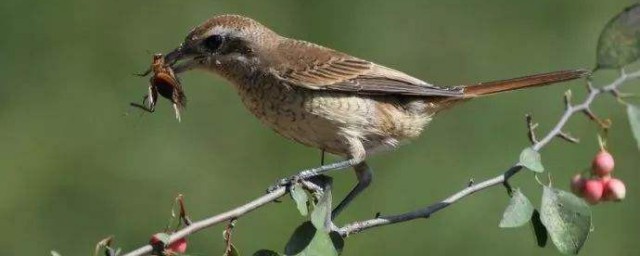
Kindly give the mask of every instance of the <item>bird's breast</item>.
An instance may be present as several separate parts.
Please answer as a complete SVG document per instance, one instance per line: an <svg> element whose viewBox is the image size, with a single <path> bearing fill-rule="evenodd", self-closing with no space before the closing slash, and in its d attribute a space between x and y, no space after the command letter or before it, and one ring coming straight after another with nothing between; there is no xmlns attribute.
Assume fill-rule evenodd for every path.
<svg viewBox="0 0 640 256"><path fill-rule="evenodd" d="M285 137L306 145L325 150L331 153L345 156L349 154L350 146L347 142L349 137L359 139L363 144L368 153L395 147L401 141L418 136L430 118L428 111L414 111L407 109L407 105L392 98L378 97L369 97L348 93L314 90L283 84L276 80L262 79L252 79L261 82L237 83L238 92L245 106L252 113L266 125ZM424 105L424 99L410 104Z"/></svg>

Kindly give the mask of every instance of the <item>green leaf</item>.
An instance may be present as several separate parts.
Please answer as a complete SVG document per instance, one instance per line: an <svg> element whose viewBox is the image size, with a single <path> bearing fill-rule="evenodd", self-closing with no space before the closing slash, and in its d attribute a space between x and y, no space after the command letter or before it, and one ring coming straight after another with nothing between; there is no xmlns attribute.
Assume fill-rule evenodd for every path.
<svg viewBox="0 0 640 256"><path fill-rule="evenodd" d="M532 171L540 173L544 171L544 168L541 162L541 157L539 153L532 148L530 147L525 149L521 152L520 156L519 165L523 166Z"/></svg>
<svg viewBox="0 0 640 256"><path fill-rule="evenodd" d="M631 128L633 134L637 142L639 150L640 148L640 107L638 106L632 105L628 105L627 110L628 115Z"/></svg>
<svg viewBox="0 0 640 256"><path fill-rule="evenodd" d="M298 227L296 229L289 240L285 248L285 255L309 256L326 255L328 256L333 255L338 255L341 253L344 246L344 241L340 235L335 231L328 233L317 230L312 223L307 221Z"/></svg>
<svg viewBox="0 0 640 256"><path fill-rule="evenodd" d="M509 228L518 227L523 225L530 221L532 215L534 210L533 206L526 196L519 189L515 189L510 200L508 205L503 214L502 220L500 221L499 228Z"/></svg>
<svg viewBox="0 0 640 256"><path fill-rule="evenodd" d="M266 249L262 249L260 250L255 252L252 256L279 256L280 254L274 251Z"/></svg>
<svg viewBox="0 0 640 256"><path fill-rule="evenodd" d="M336 255L334 256L340 255L344 242L339 234L335 232L327 233L316 231L315 235L308 246L297 256L308 256L327 255L325 256Z"/></svg>
<svg viewBox="0 0 640 256"><path fill-rule="evenodd" d="M589 234L591 227L591 212L589 207L585 201L568 192L552 188L548 186L544 186L541 209L540 210L541 220L548 231L552 241L561 253L568 254L577 254L585 242Z"/></svg>
<svg viewBox="0 0 640 256"><path fill-rule="evenodd" d="M303 188L299 183L295 183L291 188L290 192L292 197L295 202L298 209L302 216L307 216L308 214L308 208L307 206L308 198L307 194Z"/></svg>
<svg viewBox="0 0 640 256"><path fill-rule="evenodd" d="M536 237L536 241L538 246L543 248L546 246L548 239L548 233L540 218L540 214L538 210L534 210L534 211L531 217L531 222L534 234Z"/></svg>
<svg viewBox="0 0 640 256"><path fill-rule="evenodd" d="M597 69L604 68L621 68L637 60L640 55L640 4L634 4L610 20L601 33L598 41L597 54Z"/></svg>
<svg viewBox="0 0 640 256"><path fill-rule="evenodd" d="M330 189L325 190L315 206L311 214L311 222L315 228L326 233L330 232L331 218L331 211L332 207L331 204L332 198Z"/></svg>
<svg viewBox="0 0 640 256"><path fill-rule="evenodd" d="M316 232L315 228L311 222L306 221L295 229L289 240L286 245L284 251L286 255L295 255L299 253L305 249L310 243L314 236Z"/></svg>
<svg viewBox="0 0 640 256"><path fill-rule="evenodd" d="M51 256L61 256L61 254L54 250L51 250L50 252Z"/></svg>

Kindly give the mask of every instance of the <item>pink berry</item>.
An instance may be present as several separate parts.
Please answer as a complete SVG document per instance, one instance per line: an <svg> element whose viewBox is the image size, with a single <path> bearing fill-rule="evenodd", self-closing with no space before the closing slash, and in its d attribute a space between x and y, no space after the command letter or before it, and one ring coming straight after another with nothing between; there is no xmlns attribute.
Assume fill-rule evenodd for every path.
<svg viewBox="0 0 640 256"><path fill-rule="evenodd" d="M185 238L181 238L176 241L168 246L168 249L176 253L182 253L186 252L187 246L187 242Z"/></svg>
<svg viewBox="0 0 640 256"><path fill-rule="evenodd" d="M593 160L592 165L592 170L593 174L599 176L603 176L610 175L614 168L615 163L613 158L611 154L605 150L604 149L597 153Z"/></svg>
<svg viewBox="0 0 640 256"><path fill-rule="evenodd" d="M615 178L611 178L608 182L605 183L604 188L604 192L603 199L609 201L620 201L624 199L626 195L626 188L624 184L621 180Z"/></svg>
<svg viewBox="0 0 640 256"><path fill-rule="evenodd" d="M584 184L586 180L586 179L582 177L582 175L578 173L571 179L570 188L571 186L571 191L576 195L580 197L582 197L582 192L584 188Z"/></svg>
<svg viewBox="0 0 640 256"><path fill-rule="evenodd" d="M593 179L589 179L585 181L584 185L583 196L586 201L591 204L597 204L603 196L603 192L604 188L603 183L599 180Z"/></svg>

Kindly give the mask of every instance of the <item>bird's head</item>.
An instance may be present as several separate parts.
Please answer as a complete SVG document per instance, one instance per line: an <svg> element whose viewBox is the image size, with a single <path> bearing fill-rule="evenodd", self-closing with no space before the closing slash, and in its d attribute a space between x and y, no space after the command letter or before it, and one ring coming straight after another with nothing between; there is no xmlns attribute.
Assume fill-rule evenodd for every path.
<svg viewBox="0 0 640 256"><path fill-rule="evenodd" d="M212 18L193 29L187 36L181 45L166 55L165 62L173 68L176 73L180 73L193 69L202 69L220 74L228 77L238 73L246 72L246 69L254 69L261 65L261 55L279 40L280 36L261 24L249 18L237 15L220 15Z"/></svg>

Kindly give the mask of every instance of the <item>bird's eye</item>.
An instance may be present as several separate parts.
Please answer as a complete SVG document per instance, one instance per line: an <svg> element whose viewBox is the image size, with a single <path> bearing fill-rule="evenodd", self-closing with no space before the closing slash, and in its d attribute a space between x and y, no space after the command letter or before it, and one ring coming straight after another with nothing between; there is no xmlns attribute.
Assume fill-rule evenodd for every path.
<svg viewBox="0 0 640 256"><path fill-rule="evenodd" d="M223 37L219 35L212 35L204 39L203 43L206 48L211 51L215 51L215 50L219 49L222 44L223 40Z"/></svg>

